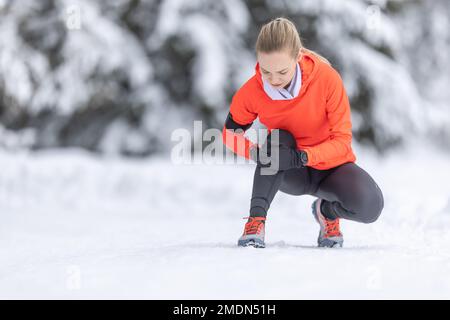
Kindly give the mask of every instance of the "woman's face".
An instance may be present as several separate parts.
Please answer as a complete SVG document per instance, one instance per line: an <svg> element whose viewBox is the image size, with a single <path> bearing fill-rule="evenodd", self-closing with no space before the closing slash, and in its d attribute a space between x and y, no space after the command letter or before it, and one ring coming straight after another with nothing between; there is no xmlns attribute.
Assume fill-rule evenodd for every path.
<svg viewBox="0 0 450 320"><path fill-rule="evenodd" d="M293 77L295 73L297 61L301 58L301 53L300 52L296 60L289 54L287 50L282 50L284 51L280 51L269 53L258 53L257 58L260 68L263 79L270 83L274 88L279 89L288 86Z"/></svg>

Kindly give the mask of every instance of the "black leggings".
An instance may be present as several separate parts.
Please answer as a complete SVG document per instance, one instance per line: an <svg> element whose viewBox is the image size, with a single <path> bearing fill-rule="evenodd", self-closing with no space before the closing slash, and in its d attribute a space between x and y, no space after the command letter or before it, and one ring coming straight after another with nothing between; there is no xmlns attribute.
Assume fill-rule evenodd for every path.
<svg viewBox="0 0 450 320"><path fill-rule="evenodd" d="M278 190L291 195L311 195L323 199L322 210L331 218L341 218L364 223L371 223L377 220L384 206L384 200L380 188L367 172L354 163L348 162L333 168L325 170L318 170L311 167L297 168L279 171L272 175L261 174L261 166L257 165L254 176L253 188L250 212L250 216L266 216L271 203ZM279 144L291 147L296 147L295 139L288 131L279 130Z"/></svg>

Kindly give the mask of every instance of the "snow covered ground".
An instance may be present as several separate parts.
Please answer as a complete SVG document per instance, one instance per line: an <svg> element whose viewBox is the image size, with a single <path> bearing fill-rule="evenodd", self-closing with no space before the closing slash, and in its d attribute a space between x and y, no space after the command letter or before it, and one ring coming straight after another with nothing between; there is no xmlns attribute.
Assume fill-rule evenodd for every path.
<svg viewBox="0 0 450 320"><path fill-rule="evenodd" d="M316 242L318 228L310 213L311 196L295 197L281 193L277 194L270 210L266 231L267 248L261 249L235 247L248 211L254 165L174 165L162 157L142 160L104 159L76 150L29 153L0 153L0 298L64 298L235 299L256 299L427 298L450 298L450 157L433 150L399 152L380 161L369 152L357 148L358 164L371 174L385 193L385 209L377 223L366 225L343 221L342 226L345 239L344 249L317 249Z"/></svg>

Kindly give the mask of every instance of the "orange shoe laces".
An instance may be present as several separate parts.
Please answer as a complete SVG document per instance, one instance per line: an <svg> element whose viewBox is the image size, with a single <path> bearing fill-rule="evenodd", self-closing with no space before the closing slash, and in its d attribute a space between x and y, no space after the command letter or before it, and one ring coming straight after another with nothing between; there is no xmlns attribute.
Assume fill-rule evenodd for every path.
<svg viewBox="0 0 450 320"><path fill-rule="evenodd" d="M266 218L264 217L244 217L244 219L249 219L245 226L244 234L248 235L249 234L260 234L262 229L264 228L264 226Z"/></svg>
<svg viewBox="0 0 450 320"><path fill-rule="evenodd" d="M325 237L328 237L341 236L339 221L339 218L338 218L334 220L330 220L326 218L325 219Z"/></svg>

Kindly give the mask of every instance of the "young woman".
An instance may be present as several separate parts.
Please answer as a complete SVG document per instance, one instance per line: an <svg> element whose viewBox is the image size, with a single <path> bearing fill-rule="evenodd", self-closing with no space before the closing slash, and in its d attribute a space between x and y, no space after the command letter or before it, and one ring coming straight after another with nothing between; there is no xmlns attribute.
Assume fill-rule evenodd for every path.
<svg viewBox="0 0 450 320"><path fill-rule="evenodd" d="M303 47L297 29L292 22L284 18L276 18L262 27L256 42L257 63L255 69L255 75L246 82L234 95L223 130L223 140L225 145L238 155L254 160L257 164L254 176L250 213L242 235L238 242L239 246L265 247L264 238L267 212L275 195L278 190L293 195L312 195L318 198L312 203L312 213L320 227L318 242L319 247L343 247L343 238L339 224L340 218L365 223L371 223L377 220L384 206L384 200L381 190L367 172L355 164L356 159L351 146L352 139L350 105L340 76L327 60L316 53ZM269 134L264 148L244 137L244 133L257 117L267 127ZM262 162L262 150L267 150L268 156L274 153L275 147L277 152L277 166L272 174L263 174L262 170L272 163Z"/></svg>

